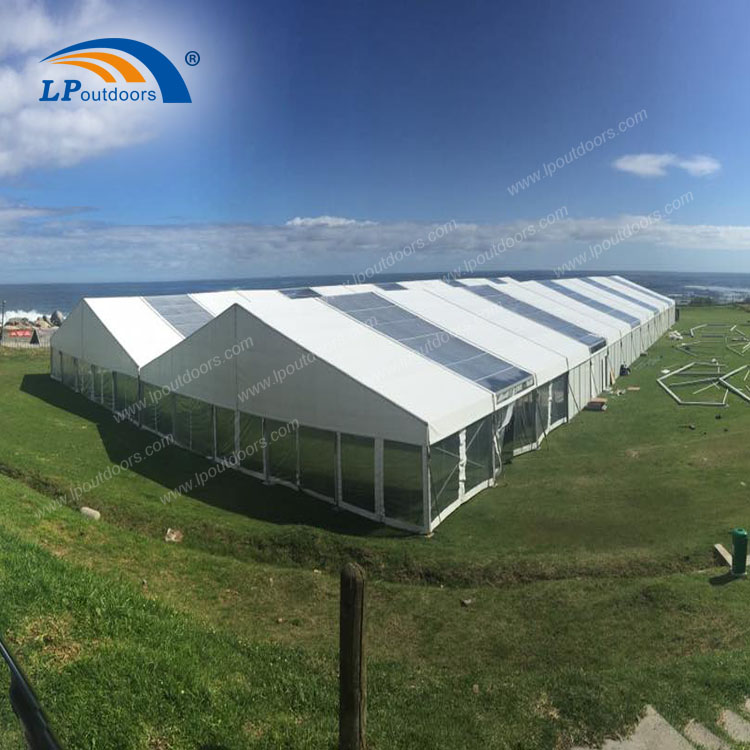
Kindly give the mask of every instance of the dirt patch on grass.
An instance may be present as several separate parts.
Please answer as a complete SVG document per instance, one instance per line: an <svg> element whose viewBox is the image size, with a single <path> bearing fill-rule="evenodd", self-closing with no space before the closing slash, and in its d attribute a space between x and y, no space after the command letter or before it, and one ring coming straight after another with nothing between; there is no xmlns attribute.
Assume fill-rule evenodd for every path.
<svg viewBox="0 0 750 750"><path fill-rule="evenodd" d="M151 750L170 750L173 746L165 737L157 735L149 734L147 741L147 747Z"/></svg>
<svg viewBox="0 0 750 750"><path fill-rule="evenodd" d="M66 492L65 488L35 471L23 470L13 467L3 462L0 462L0 473L12 479L14 479L23 483L40 494L57 499L65 496Z"/></svg>
<svg viewBox="0 0 750 750"><path fill-rule="evenodd" d="M72 638L73 619L71 614L56 615L46 615L25 620L19 629L11 632L10 637L11 642L24 649L29 649L32 660L37 660L46 666L60 670L68 664L78 659L83 649L82 644Z"/></svg>
<svg viewBox="0 0 750 750"><path fill-rule="evenodd" d="M555 707L547 693L543 691L539 697L534 708L534 713L541 718L553 720L560 720L560 711Z"/></svg>
<svg viewBox="0 0 750 750"><path fill-rule="evenodd" d="M243 730L246 735L254 739L258 740L263 737L265 733L265 729L258 724L250 721L248 721L243 725Z"/></svg>

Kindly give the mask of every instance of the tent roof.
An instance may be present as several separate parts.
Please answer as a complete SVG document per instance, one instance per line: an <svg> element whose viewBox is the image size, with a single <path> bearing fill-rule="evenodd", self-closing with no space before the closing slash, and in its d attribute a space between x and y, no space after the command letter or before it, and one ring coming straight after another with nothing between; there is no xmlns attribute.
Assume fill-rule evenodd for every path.
<svg viewBox="0 0 750 750"><path fill-rule="evenodd" d="M565 308L569 308L592 321L598 321L617 331L616 335L613 340L623 337L632 330L630 324L610 313L604 312L600 307L593 307L579 299L575 299L567 294L564 288L538 281L526 281L524 282L514 282L527 289L536 293L539 297L553 301Z"/></svg>
<svg viewBox="0 0 750 750"><path fill-rule="evenodd" d="M639 304L627 300L613 292L609 292L601 287L590 284L585 278L570 278L557 282L562 286L584 295L600 304L610 308L617 313L618 317L626 321L631 320L631 328L648 321L656 312L648 309L644 304Z"/></svg>
<svg viewBox="0 0 750 750"><path fill-rule="evenodd" d="M495 409L495 400L488 390L369 328L316 297L293 299L276 290L254 290L238 293L234 302L280 334L365 386L431 426L438 425L440 434L449 434L459 428L459 423L481 418ZM220 304L228 302L230 297L225 295ZM450 392L450 400L444 397Z"/></svg>
<svg viewBox="0 0 750 750"><path fill-rule="evenodd" d="M566 358L569 369L588 359L594 350L607 343L599 334L578 327L565 316L557 315L538 302L520 299L511 293L504 283L483 279L466 279L460 286L443 283L436 283L428 287L433 293L448 301L470 310L524 339L526 347L532 344L560 354Z"/></svg>
<svg viewBox="0 0 750 750"><path fill-rule="evenodd" d="M592 279L603 285L619 291L637 300L641 300L653 307L661 311L669 309L674 303L667 298L661 296L637 286L617 276L611 277L592 277Z"/></svg>
<svg viewBox="0 0 750 750"><path fill-rule="evenodd" d="M595 285L576 278L550 282L519 282L506 277L489 279L435 280L313 287L289 290L261 289L143 297L88 298L84 301L138 369L171 350L233 305L243 308L276 332L429 424L449 413L481 417L520 391L547 382L585 361L601 344L602 338L611 344L672 302L618 277L594 277ZM433 350L422 345L437 334L442 342Z"/></svg>
<svg viewBox="0 0 750 750"><path fill-rule="evenodd" d="M426 282L405 282L396 289L385 289L377 285L365 284L354 287L331 286L313 288L324 296L338 296L354 293L369 292L374 293L426 321L435 325L444 331L533 375L538 385L566 372L570 368L563 355L518 335L507 328L501 327L496 322L482 317L467 309L452 303L431 292L431 286ZM439 281L432 283L453 289Z"/></svg>
<svg viewBox="0 0 750 750"><path fill-rule="evenodd" d="M509 277L504 277L492 282L505 293L515 298L538 307L597 335L604 337L608 345L621 338L621 329L612 322L602 317L592 316L589 312L565 304L567 298L557 299L553 296L546 296L537 289L525 282L518 282Z"/></svg>
<svg viewBox="0 0 750 750"><path fill-rule="evenodd" d="M86 298L85 302L139 368L180 342L185 337L141 297L115 297L111 298Z"/></svg>

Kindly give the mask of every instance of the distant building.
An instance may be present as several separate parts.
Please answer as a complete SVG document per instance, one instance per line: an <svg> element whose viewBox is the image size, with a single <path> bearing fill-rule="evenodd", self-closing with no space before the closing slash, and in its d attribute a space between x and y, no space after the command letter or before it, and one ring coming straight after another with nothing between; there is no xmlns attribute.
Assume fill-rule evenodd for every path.
<svg viewBox="0 0 750 750"><path fill-rule="evenodd" d="M30 340L30 344L34 345L38 345L42 347L46 347L50 346L51 339L57 329L55 328L34 328Z"/></svg>
<svg viewBox="0 0 750 750"><path fill-rule="evenodd" d="M33 328L19 328L6 326L3 330L3 337L7 340L21 342L28 342L32 339Z"/></svg>

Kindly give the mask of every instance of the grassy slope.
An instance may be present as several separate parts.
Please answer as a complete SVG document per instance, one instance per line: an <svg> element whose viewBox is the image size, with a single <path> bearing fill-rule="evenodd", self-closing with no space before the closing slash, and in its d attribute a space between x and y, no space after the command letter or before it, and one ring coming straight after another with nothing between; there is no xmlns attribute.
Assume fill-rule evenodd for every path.
<svg viewBox="0 0 750 750"><path fill-rule="evenodd" d="M725 539L728 527L747 522L747 492L740 452L750 426L750 408L736 401L717 421L714 409L679 409L655 388L655 373L663 366L689 360L663 342L628 380L643 390L611 400L608 413L583 415L552 435L543 450L514 461L498 489L482 494L446 522L431 539L400 538L287 491L226 475L194 497L163 506L157 498L196 470L197 458L171 448L168 461L146 462L86 495L83 502L103 510L104 522L93 524L64 508L37 514L54 492L85 480L154 439L128 427L113 425L109 415L44 378L46 361L28 353L0 353L0 465L17 479L0 478L2 557L0 627L9 630L63 735L76 747L146 747L149 735L176 747L264 745L324 746L334 741L337 579L326 570L351 553L370 565L371 733L375 747L411 747L427 742L438 747L546 747L598 737L633 720L646 699L671 716L703 715L743 695L750 656L743 643L743 623L749 615L744 584L714 589L707 585L710 543ZM701 309L694 320L725 319L746 323L747 313ZM184 706L190 720L169 708L183 681L192 685ZM110 739L113 725L137 726L128 745ZM161 542L166 525L185 530L185 542L178 546ZM148 676L163 673L171 688L153 691ZM101 688L112 676L118 698L108 702ZM69 663L53 663L59 649L75 653ZM183 633L181 650L173 650L170 630ZM413 585L426 576L450 585ZM274 692L277 680L300 693ZM473 598L472 607L460 607L461 598ZM269 701L252 698L256 686ZM236 673L238 685L219 676Z"/></svg>
<svg viewBox="0 0 750 750"><path fill-rule="evenodd" d="M745 503L740 462L741 438L750 432L750 420L739 404L715 421L712 409L679 410L657 388L654 377L662 366L689 361L664 340L637 364L640 368L622 384L640 384L642 392L611 400L608 413L582 413L569 425L555 432L539 452L522 457L508 467L499 487L484 494L442 525L432 539L406 538L286 489L270 488L229 471L191 495L165 506L158 502L166 490L190 478L208 463L173 447L85 495L84 501L106 510L111 521L155 533L168 525L186 530L186 544L211 552L280 563L338 566L340 560L356 553L384 578L410 580L418 576L437 581L463 583L572 574L659 572L663 566L689 568L736 518ZM0 390L9 406L2 418L7 429L0 439L0 463L50 481L49 492L64 492L151 443L154 437L128 425L116 425L108 413L45 378L47 362L35 354L13 353L0 360ZM732 318L744 324L747 313L705 308L697 314L701 320ZM722 495L721 505L705 502L705 481ZM733 353L719 350L725 361L740 361ZM682 427L691 420L699 427L693 432ZM58 408L42 409L41 399Z"/></svg>

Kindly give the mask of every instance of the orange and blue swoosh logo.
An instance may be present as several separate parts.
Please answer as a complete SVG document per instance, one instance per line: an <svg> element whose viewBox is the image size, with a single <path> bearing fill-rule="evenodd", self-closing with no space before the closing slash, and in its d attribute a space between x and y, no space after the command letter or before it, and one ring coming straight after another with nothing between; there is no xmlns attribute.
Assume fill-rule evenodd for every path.
<svg viewBox="0 0 750 750"><path fill-rule="evenodd" d="M127 84L146 83L146 79L140 69L119 53L123 53L141 64L153 78L158 85L163 103L188 103L192 101L188 89L179 71L167 57L155 48L142 42L124 38L102 38L79 43L59 50L40 61L60 65L71 66L87 70L96 74L106 83L117 83L121 81ZM66 80L65 92L61 101L70 101L70 95L80 90L81 86L79 81ZM51 85L55 81L45 81L45 91L41 101L57 101L59 94L51 97ZM123 101L128 97L120 97ZM82 100L88 100L81 95Z"/></svg>

